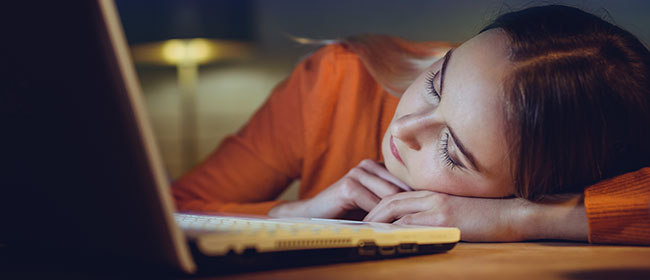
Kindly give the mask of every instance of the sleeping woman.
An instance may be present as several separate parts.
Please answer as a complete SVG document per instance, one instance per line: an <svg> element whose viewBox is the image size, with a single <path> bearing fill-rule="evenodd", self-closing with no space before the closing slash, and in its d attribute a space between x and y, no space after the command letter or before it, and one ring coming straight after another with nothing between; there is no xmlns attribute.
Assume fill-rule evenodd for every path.
<svg viewBox="0 0 650 280"><path fill-rule="evenodd" d="M360 219L364 221L458 227L465 241L513 241L535 239L560 239L600 243L650 244L650 103L650 52L634 35L595 16L575 8L554 5L534 7L501 15L474 37L458 46L439 42L414 43L392 37L367 35L348 38L325 46L300 63L289 77L275 88L266 102L239 132L225 139L213 153L173 184L172 190L179 210L261 214L277 217L291 216ZM292 181L300 179L299 201L274 200Z"/></svg>

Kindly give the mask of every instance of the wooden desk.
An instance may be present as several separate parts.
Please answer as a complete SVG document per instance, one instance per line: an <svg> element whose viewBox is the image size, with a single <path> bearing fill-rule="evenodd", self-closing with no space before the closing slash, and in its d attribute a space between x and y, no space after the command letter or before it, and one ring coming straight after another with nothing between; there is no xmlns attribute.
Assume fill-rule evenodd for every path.
<svg viewBox="0 0 650 280"><path fill-rule="evenodd" d="M391 279L404 280L427 279L521 279L529 280L544 279L650 279L650 247L589 245L580 243L523 242L525 243L460 243L451 251L441 254L387 260L324 265L225 275L200 275L188 276L171 273L160 270L134 272L127 269L103 270L86 269L75 267L68 269L56 265L39 262L16 265L7 262L9 255L0 255L0 279L42 279L46 278L77 279L121 279L125 278L146 279L174 278L197 279L371 279Z"/></svg>
<svg viewBox="0 0 650 280"><path fill-rule="evenodd" d="M425 279L524 279L528 280L539 279L650 279L650 247L590 245L579 243L524 242L526 243L460 243L452 250L443 254L397 259L367 262L338 264L248 273L217 277L221 279L395 279L402 280Z"/></svg>

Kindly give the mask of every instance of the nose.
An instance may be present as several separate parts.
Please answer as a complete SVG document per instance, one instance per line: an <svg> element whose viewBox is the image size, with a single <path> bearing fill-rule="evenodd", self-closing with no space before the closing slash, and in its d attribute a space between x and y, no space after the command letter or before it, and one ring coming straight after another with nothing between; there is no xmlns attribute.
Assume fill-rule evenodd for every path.
<svg viewBox="0 0 650 280"><path fill-rule="evenodd" d="M408 114L401 116L393 122L391 129L392 135L404 143L410 148L414 150L420 150L424 141L432 135L435 135L435 128L441 124L436 118L435 115L431 110L427 112L420 112Z"/></svg>

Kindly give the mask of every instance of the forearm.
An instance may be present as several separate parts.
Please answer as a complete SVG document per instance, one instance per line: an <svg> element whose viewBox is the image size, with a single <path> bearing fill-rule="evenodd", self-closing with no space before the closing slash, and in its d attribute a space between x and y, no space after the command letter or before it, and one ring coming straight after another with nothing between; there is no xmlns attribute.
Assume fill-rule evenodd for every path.
<svg viewBox="0 0 650 280"><path fill-rule="evenodd" d="M573 194L560 197L556 197L550 201L539 202L519 201L524 204L524 209L519 216L520 222L521 237L525 240L544 239L554 239L584 241L588 241L589 228L582 194Z"/></svg>

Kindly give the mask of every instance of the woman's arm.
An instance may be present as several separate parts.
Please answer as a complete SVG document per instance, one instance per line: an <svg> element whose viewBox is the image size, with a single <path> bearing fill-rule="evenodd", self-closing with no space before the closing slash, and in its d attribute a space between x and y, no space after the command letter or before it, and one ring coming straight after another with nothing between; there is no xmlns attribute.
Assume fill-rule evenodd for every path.
<svg viewBox="0 0 650 280"><path fill-rule="evenodd" d="M520 199L522 204L526 205L525 209L521 215L522 223L522 240L545 239L555 239L581 241L588 241L589 228L585 211L584 198L583 194L571 194L558 196L543 202L532 202Z"/></svg>
<svg viewBox="0 0 650 280"><path fill-rule="evenodd" d="M412 224L436 226L449 226L458 227L461 231L461 239L467 241L487 242L504 241L517 241L535 239L557 239L587 241L587 222L582 202L581 195L572 195L559 198L552 202L536 203L519 198L481 198L463 197L428 191L416 191L396 194L383 200L366 216L365 221L382 222L394 222L400 224Z"/></svg>
<svg viewBox="0 0 650 280"><path fill-rule="evenodd" d="M556 196L543 202L532 202L519 198L493 199L461 197L425 191L402 193L385 198L365 217L366 221L390 222L439 226L452 226L461 228L462 239L468 241L514 241L538 239L553 239L587 241L594 243L605 243L645 245L650 244L650 168L644 168L637 171L624 174L591 186L582 194Z"/></svg>
<svg viewBox="0 0 650 280"><path fill-rule="evenodd" d="M172 191L178 209L184 211L209 211L256 214L265 214L273 207L282 202L274 200L293 180L300 177L304 151L303 95L309 94L318 78L318 72L309 64L317 64L320 56L316 55L307 59L297 66L288 79L279 84L272 92L269 97L240 131L222 141L218 148L197 166L173 183Z"/></svg>
<svg viewBox="0 0 650 280"><path fill-rule="evenodd" d="M276 88L269 99L238 134L225 140L211 156L174 184L173 192L180 210L214 211L264 214L273 209L269 214L275 216L348 217L349 212L356 212L360 209L370 210L383 197L408 188L396 179L381 165L367 159L346 174L348 163L333 165L332 157L327 158L320 154L330 149L335 150L344 138L336 138L338 144L332 142L331 134L356 132L353 121L364 114L333 114L332 112L348 112L357 108L368 109L371 104L375 110L385 108L380 99L371 99L369 94L384 94L365 70L358 57L340 45L331 45L323 48L301 63L286 82ZM302 176L306 187L302 191L311 191L326 188L315 183L327 182L331 186L314 197L295 202L285 203L273 200L291 180ZM352 155L348 152L338 151L338 161L362 160L358 155L371 156L376 152ZM340 175L320 174L314 171L321 168ZM369 99L376 103L366 104Z"/></svg>

